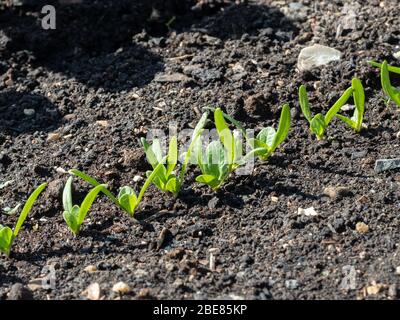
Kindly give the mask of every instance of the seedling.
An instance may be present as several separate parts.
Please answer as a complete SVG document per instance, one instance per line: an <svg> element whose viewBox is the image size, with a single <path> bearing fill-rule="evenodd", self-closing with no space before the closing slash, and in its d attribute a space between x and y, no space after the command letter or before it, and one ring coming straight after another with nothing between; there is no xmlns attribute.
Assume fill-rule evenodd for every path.
<svg viewBox="0 0 400 320"><path fill-rule="evenodd" d="M340 109L347 101L353 93L354 90L352 86L347 89L342 95L328 111L325 115L319 113L312 117L309 104L306 88L303 84L299 88L299 101L301 108L303 114L309 123L311 132L315 134L318 140L323 139L327 128L330 122Z"/></svg>
<svg viewBox="0 0 400 320"><path fill-rule="evenodd" d="M393 86L391 84L389 72L400 74L400 67L397 67L389 66L386 60L381 64L373 61L369 61L370 64L376 67L379 67L381 71L381 82L383 90L387 96L399 106L400 106L400 90L397 89Z"/></svg>
<svg viewBox="0 0 400 320"><path fill-rule="evenodd" d="M255 154L262 160L267 160L270 156L276 149L286 138L289 132L291 120L290 109L289 105L285 104L282 108L280 119L277 131L272 127L263 128L257 135L255 139L251 139L250 142L254 148L257 148L262 149Z"/></svg>
<svg viewBox="0 0 400 320"><path fill-rule="evenodd" d="M72 188L73 178L74 177L70 176L67 181L63 191L63 204L64 210L63 217L67 224L70 229L75 236L78 234L86 216L89 211L91 206L96 198L99 192L106 190L106 185L102 184L95 187L87 194L80 206L76 205L73 205L72 194Z"/></svg>
<svg viewBox="0 0 400 320"><path fill-rule="evenodd" d="M22 210L15 226L14 230L6 226L0 225L0 251L4 253L9 257L11 247L15 238L17 237L19 232L31 209L35 201L43 190L44 190L47 185L48 184L44 183L39 186L29 197L24 206Z"/></svg>
<svg viewBox="0 0 400 320"><path fill-rule="evenodd" d="M153 183L161 190L173 193L176 198L181 188L194 145L200 136L202 132L209 113L205 112L196 126L192 135L191 142L187 151L183 156L184 158L179 177L174 171L178 161L178 151L177 138L176 136L172 137L169 146L166 166L161 162L163 158L163 154L160 142L158 139L154 139L153 143L151 146L145 138L140 139L145 150L147 159L153 168L153 171L147 171L145 176L149 177L160 163L161 164L161 168L153 179Z"/></svg>
<svg viewBox="0 0 400 320"><path fill-rule="evenodd" d="M224 114L220 108L214 110L214 120L220 141L214 141L209 144L206 149L205 155L203 155L201 139L196 142L195 153L198 165L202 173L200 176L196 177L196 181L202 183L209 185L214 190L219 188L225 181L233 171L241 165L245 164L248 159L261 150L261 148L254 149L243 157L242 152L243 147L242 142L238 137L236 133L230 130L224 118Z"/></svg>
<svg viewBox="0 0 400 320"><path fill-rule="evenodd" d="M365 107L365 98L364 89L360 80L356 78L353 78L352 81L353 96L355 107L354 112L351 118L338 114L335 116L348 125L358 133L361 130L363 119Z"/></svg>
<svg viewBox="0 0 400 320"><path fill-rule="evenodd" d="M117 196L113 194L95 179L88 175L78 170L74 169L68 171L72 174L81 178L96 188L100 186L104 187L97 190L102 192L112 201L119 207L123 210L129 214L129 216L133 217L136 209L140 203L143 196L145 192L155 177L161 169L165 160L165 157L162 162L158 164L151 174L147 179L141 189L138 196L135 192L134 189L128 186L125 186L121 188Z"/></svg>

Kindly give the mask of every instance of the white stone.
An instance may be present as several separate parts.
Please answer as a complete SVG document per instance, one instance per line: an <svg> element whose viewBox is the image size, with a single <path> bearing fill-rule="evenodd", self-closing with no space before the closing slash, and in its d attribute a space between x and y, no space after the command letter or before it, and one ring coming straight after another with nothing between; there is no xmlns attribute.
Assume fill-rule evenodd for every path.
<svg viewBox="0 0 400 320"><path fill-rule="evenodd" d="M316 44L302 49L298 57L298 61L297 66L300 71L304 71L311 70L317 67L328 64L330 62L335 61L339 61L342 53L338 50L322 45Z"/></svg>
<svg viewBox="0 0 400 320"><path fill-rule="evenodd" d="M298 208L298 213L299 215L312 216L316 216L319 214L315 211L314 207L310 207L305 209L301 208Z"/></svg>

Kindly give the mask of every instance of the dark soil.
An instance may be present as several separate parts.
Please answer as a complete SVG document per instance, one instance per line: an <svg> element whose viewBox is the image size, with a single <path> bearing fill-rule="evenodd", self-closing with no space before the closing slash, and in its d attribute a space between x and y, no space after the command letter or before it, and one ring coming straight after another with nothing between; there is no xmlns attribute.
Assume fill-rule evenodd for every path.
<svg viewBox="0 0 400 320"><path fill-rule="evenodd" d="M40 278L44 266L54 266L56 273L56 289L38 289L33 292L34 299L84 299L82 292L92 283L99 282L104 299L119 298L110 290L119 280L127 283L133 291L122 298L191 299L195 298L300 299L383 299L399 297L400 279L395 267L400 266L399 195L400 172L395 170L378 174L373 170L375 159L399 157L399 108L385 105L377 71L365 64L368 59L383 60L399 65L391 55L400 42L398 1L358 1L357 29L335 36L344 3L357 5L357 1L301 1L306 9L294 10L289 1L251 1L247 5L226 1L202 1L194 11L195 1L113 1L109 0L57 7L57 31L41 30L39 8L29 6L2 9L0 15L0 182L14 180L12 184L0 190L2 207L15 205L25 200L34 187L45 181L53 181L33 210L14 246L10 258L0 257L0 299L6 299L13 284L22 283L24 289L32 279ZM176 122L180 129L194 126L204 106L219 105L250 127L258 128L277 123L280 106L287 101L292 106L293 126L286 142L267 162L258 162L252 176L232 176L220 191L214 193L194 182L195 172L190 169L184 189L177 199L151 187L137 216L144 224L136 224L104 197L97 200L80 235L74 239L63 220L60 193L67 176L63 170L78 168L108 183L114 192L122 185L134 185L133 178L148 169L138 140L151 128L157 127L167 131L170 122ZM304 82L309 89L310 101L315 111L326 110L349 85L355 75L365 84L367 100L366 129L356 135L336 119L329 128L327 140L318 143L310 134L297 102L297 87ZM325 44L343 52L342 61L300 74L296 69L297 57L302 48L313 43ZM349 265L356 271L355 288L345 290L340 286ZM351 192L334 199L324 195L324 188L330 186L348 187ZM179 82L160 82L160 74L185 73ZM298 215L299 208L315 207L318 216ZM210 250L217 253L215 270L209 270ZM17 218L0 215L1 224L13 225ZM89 187L77 181L77 200ZM355 225L363 221L370 229L365 233L358 232ZM60 133L60 140L48 141L49 133ZM96 266L98 272L90 273L83 270L90 265ZM25 116L24 109L34 109L34 115ZM108 126L99 125L98 120L108 120Z"/></svg>

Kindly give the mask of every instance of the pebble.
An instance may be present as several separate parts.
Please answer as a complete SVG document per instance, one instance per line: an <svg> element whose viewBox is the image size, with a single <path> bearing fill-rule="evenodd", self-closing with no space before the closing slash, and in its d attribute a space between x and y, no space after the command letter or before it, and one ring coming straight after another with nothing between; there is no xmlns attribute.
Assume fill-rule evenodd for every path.
<svg viewBox="0 0 400 320"><path fill-rule="evenodd" d="M23 112L26 116L33 116L35 113L35 109L24 109Z"/></svg>
<svg viewBox="0 0 400 320"><path fill-rule="evenodd" d="M397 266L396 269L395 273L398 275L400 275L400 266Z"/></svg>
<svg viewBox="0 0 400 320"><path fill-rule="evenodd" d="M93 273L98 271L97 267L93 265L88 265L88 266L84 268L84 271L89 273Z"/></svg>
<svg viewBox="0 0 400 320"><path fill-rule="evenodd" d="M351 158L352 160L362 158L366 156L367 155L367 151L365 150L361 150L363 151L358 151L351 153Z"/></svg>
<svg viewBox="0 0 400 320"><path fill-rule="evenodd" d="M367 287L366 290L368 295L375 295L379 293L382 287L382 285L380 284L372 284L372 285Z"/></svg>
<svg viewBox="0 0 400 320"><path fill-rule="evenodd" d="M97 283L92 283L92 284L87 287L87 289L82 293L90 300L99 300L100 298L101 292L100 285Z"/></svg>
<svg viewBox="0 0 400 320"><path fill-rule="evenodd" d="M285 283L286 288L290 290L293 290L298 288L298 281L294 279L289 279L291 280L286 280Z"/></svg>
<svg viewBox="0 0 400 320"><path fill-rule="evenodd" d="M17 284L12 285L7 297L7 300L33 300L33 295L32 291L28 288L24 286L20 283L15 283Z"/></svg>
<svg viewBox="0 0 400 320"><path fill-rule="evenodd" d="M48 142L58 141L61 137L61 134L59 133L49 133L47 139Z"/></svg>
<svg viewBox="0 0 400 320"><path fill-rule="evenodd" d="M360 232L358 233L363 234L369 231L369 226L363 222L358 222L355 227L357 232Z"/></svg>
<svg viewBox="0 0 400 320"><path fill-rule="evenodd" d="M305 209L301 208L298 208L298 213L299 215L312 216L316 216L319 214L315 211L314 207L310 207Z"/></svg>
<svg viewBox="0 0 400 320"><path fill-rule="evenodd" d="M139 176L140 175L136 175L133 177L133 181L136 182L138 182L143 180L143 177Z"/></svg>
<svg viewBox="0 0 400 320"><path fill-rule="evenodd" d="M174 83L179 82L185 82L191 79L185 75L181 73L174 73L172 74L160 74L155 76L154 80L157 82L163 83L170 82Z"/></svg>
<svg viewBox="0 0 400 320"><path fill-rule="evenodd" d="M325 188L324 187L323 193L333 199L339 199L346 196L350 195L351 193L350 189L346 187L339 186L335 187L334 186L330 186Z"/></svg>
<svg viewBox="0 0 400 320"><path fill-rule="evenodd" d="M397 284L393 284L389 286L388 291L388 295L393 298L397 298L398 294Z"/></svg>
<svg viewBox="0 0 400 320"><path fill-rule="evenodd" d="M129 285L123 282L119 282L115 284L114 285L112 289L113 292L117 293L122 295L127 294L131 291Z"/></svg>
<svg viewBox="0 0 400 320"><path fill-rule="evenodd" d="M96 121L96 123L97 124L103 127L108 127L109 123L107 120L100 120Z"/></svg>
<svg viewBox="0 0 400 320"><path fill-rule="evenodd" d="M341 52L333 48L317 44L310 46L302 49L298 57L297 68L301 71L306 71L311 70L317 67L325 65L333 61L339 61L341 58Z"/></svg>
<svg viewBox="0 0 400 320"><path fill-rule="evenodd" d="M400 168L400 158L397 158L393 159L380 159L376 160L375 164L374 171L379 173L384 171L393 169Z"/></svg>

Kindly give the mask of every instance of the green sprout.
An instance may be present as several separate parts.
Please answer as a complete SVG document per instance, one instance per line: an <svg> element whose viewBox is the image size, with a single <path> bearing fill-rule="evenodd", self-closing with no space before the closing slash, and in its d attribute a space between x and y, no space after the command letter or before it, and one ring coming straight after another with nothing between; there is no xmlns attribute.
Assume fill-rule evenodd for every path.
<svg viewBox="0 0 400 320"><path fill-rule="evenodd" d="M255 139L251 139L250 142L254 148L257 148L262 149L255 154L262 160L267 160L270 156L276 149L287 137L289 132L291 120L290 109L289 105L285 104L282 108L280 119L277 132L273 127L267 127L262 129L257 135Z"/></svg>
<svg viewBox="0 0 400 320"><path fill-rule="evenodd" d="M63 217L68 226L72 232L75 236L78 234L88 212L89 212L90 208L97 196L99 192L106 190L107 186L102 184L95 187L88 193L82 202L80 206L76 205L73 205L72 194L72 188L73 178L74 177L70 176L67 181L63 191L63 206L64 208Z"/></svg>
<svg viewBox="0 0 400 320"><path fill-rule="evenodd" d="M4 253L9 256L12 244L14 240L17 236L33 205L36 200L39 196L42 191L47 187L47 183L43 183L30 195L24 206L22 210L13 231L9 226L0 225L0 251Z"/></svg>
<svg viewBox="0 0 400 320"><path fill-rule="evenodd" d="M175 170L178 160L178 149L177 138L176 136L172 137L169 146L166 166L162 163L163 153L159 139L154 139L153 143L151 146L145 138L140 139L145 150L147 159L153 168L153 171L147 171L145 176L149 177L160 163L161 164L161 168L154 178L153 182L161 191L174 193L175 198L180 191L189 162L191 157L192 151L196 142L200 136L202 132L208 116L208 112L204 113L194 130L187 152L183 155L184 159L179 176L175 174L174 170Z"/></svg>
<svg viewBox="0 0 400 320"><path fill-rule="evenodd" d="M338 114L335 116L348 125L358 133L361 130L363 119L365 107L365 96L364 89L360 80L356 78L353 78L352 81L353 96L355 107L354 112L351 118Z"/></svg>
<svg viewBox="0 0 400 320"><path fill-rule="evenodd" d="M357 92L354 99L359 106L361 111L361 102L364 100L361 93L358 79L353 79L352 86L347 89L328 111L325 115L319 113L312 117L309 104L306 88L303 84L299 88L299 101L301 108L303 114L309 123L311 132L315 134L318 140L323 139L327 128L330 122L336 115L344 104L347 102L350 97L354 92L353 84L357 87ZM358 128L360 118L362 123L362 119L363 111L362 114L358 114L356 118L352 119L355 123L355 129ZM364 107L362 103L362 112ZM345 122L350 125L349 121ZM340 119L344 121L343 117Z"/></svg>
<svg viewBox="0 0 400 320"><path fill-rule="evenodd" d="M251 150L248 154L243 157L242 154L243 147L241 139L239 139L238 135L230 130L224 118L224 114L220 108L216 108L214 112L214 120L220 141L214 141L209 144L206 149L205 153L203 155L201 138L197 141L194 151L197 159L197 163L202 173L202 174L196 177L196 181L207 185L216 190L221 186L233 171L241 165L245 164L248 159L261 150L261 148Z"/></svg>
<svg viewBox="0 0 400 320"><path fill-rule="evenodd" d="M393 86L391 84L389 72L400 74L400 67L395 67L388 65L387 61L385 60L382 64L372 61L367 62L373 66L378 67L379 67L381 71L381 82L383 90L387 96L399 106L400 106L400 90L397 89Z"/></svg>
<svg viewBox="0 0 400 320"><path fill-rule="evenodd" d="M102 192L112 201L120 208L130 215L128 216L134 217L135 211L142 199L146 190L162 168L165 157L162 162L158 164L149 177L147 178L138 195L135 193L134 189L128 186L121 187L117 197L113 194L96 180L83 172L76 169L73 169L69 171L72 174L79 177L96 188L100 186L103 186L103 188L97 189Z"/></svg>

